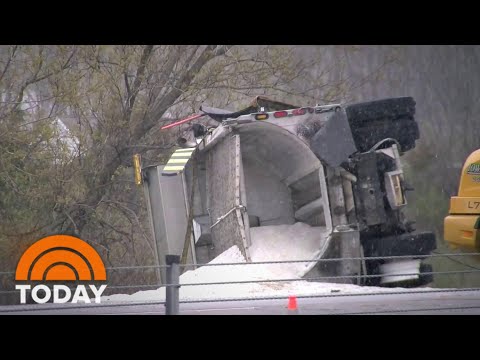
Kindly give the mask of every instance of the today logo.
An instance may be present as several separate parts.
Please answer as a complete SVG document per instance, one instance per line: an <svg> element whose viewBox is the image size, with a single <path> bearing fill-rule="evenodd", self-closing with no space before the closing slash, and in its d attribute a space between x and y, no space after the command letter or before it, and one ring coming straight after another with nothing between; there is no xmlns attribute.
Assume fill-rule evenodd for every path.
<svg viewBox="0 0 480 360"><path fill-rule="evenodd" d="M102 260L94 248L81 239L67 235L52 235L44 238L36 242L27 249L20 259L16 269L15 278L17 282L36 282L32 289L32 284L17 284L15 288L20 291L20 303L26 304L26 290L31 290L32 299L37 303L47 303L52 297L52 289L47 284L53 285L53 303L66 303L70 301L74 303L83 302L87 303L91 302L87 289L87 285L95 296L95 303L101 303L100 298L107 285L103 284L98 287L94 284L83 284L77 285L72 294L72 287L57 282L93 282L106 281L106 270Z"/></svg>

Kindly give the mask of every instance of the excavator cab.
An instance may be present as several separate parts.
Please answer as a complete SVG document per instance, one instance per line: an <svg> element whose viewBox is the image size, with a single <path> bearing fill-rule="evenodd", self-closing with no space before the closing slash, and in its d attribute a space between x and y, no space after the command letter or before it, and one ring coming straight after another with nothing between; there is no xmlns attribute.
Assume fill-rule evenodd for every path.
<svg viewBox="0 0 480 360"><path fill-rule="evenodd" d="M454 248L462 248L468 250L476 250L480 249L480 157L480 149L473 152L467 159L462 170L458 193L458 196L451 197L450 204L449 214L444 221L444 239Z"/></svg>

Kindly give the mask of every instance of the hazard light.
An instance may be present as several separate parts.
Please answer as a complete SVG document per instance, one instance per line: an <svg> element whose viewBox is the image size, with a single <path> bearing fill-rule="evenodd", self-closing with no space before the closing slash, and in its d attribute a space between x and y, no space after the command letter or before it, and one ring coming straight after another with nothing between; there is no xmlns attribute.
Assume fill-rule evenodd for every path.
<svg viewBox="0 0 480 360"><path fill-rule="evenodd" d="M307 110L305 108L302 108L298 109L294 109L292 112L292 114L296 116L298 115L302 115L306 114Z"/></svg>
<svg viewBox="0 0 480 360"><path fill-rule="evenodd" d="M278 111L273 114L275 118L279 118L286 117L288 116L288 112L286 111Z"/></svg>
<svg viewBox="0 0 480 360"><path fill-rule="evenodd" d="M269 115L267 114L256 114L255 117L256 120L264 120L268 119Z"/></svg>

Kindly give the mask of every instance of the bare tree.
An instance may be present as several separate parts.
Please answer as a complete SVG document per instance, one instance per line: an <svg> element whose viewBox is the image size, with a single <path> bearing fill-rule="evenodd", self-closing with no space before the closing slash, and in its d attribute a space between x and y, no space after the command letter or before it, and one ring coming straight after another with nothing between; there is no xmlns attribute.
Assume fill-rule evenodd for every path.
<svg viewBox="0 0 480 360"><path fill-rule="evenodd" d="M14 240L0 242L6 246L21 239L27 243L44 234L68 232L83 236L107 249L119 238L129 238L133 228L140 238L147 238L140 217L142 206L129 178L125 173L133 153L142 153L153 161L160 161L169 151L180 128L165 132L159 132L159 126L196 111L203 101L221 107L242 106L255 95L264 94L299 102L317 91L341 93L341 81L332 82L326 77L328 66L313 78L310 70L321 65L323 58L313 56L307 59L298 56L297 49L291 47L269 46L235 47L223 45L162 46L147 45L139 46L0 46L0 190L2 194L0 235ZM86 224L92 225L85 233Z"/></svg>

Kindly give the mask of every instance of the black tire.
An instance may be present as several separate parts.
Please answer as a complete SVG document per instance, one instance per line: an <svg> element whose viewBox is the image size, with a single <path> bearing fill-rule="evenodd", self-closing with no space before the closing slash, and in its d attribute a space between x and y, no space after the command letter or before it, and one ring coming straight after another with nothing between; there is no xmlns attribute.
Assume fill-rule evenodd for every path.
<svg viewBox="0 0 480 360"><path fill-rule="evenodd" d="M396 98L391 98L353 104L346 106L345 110L351 127L361 126L362 128L368 122L380 120L394 120L401 117L408 117L413 119L415 112L415 107L416 103L412 97L400 97Z"/></svg>
<svg viewBox="0 0 480 360"><path fill-rule="evenodd" d="M427 255L437 248L435 235L433 232L423 231L416 233L407 233L395 235L381 236L372 237L361 233L361 242L364 249L365 257L378 257L401 256L409 255L413 257Z"/></svg>
<svg viewBox="0 0 480 360"><path fill-rule="evenodd" d="M351 127L352 134L357 148L360 152L365 152L369 150L380 141L387 138L391 138L396 139L399 143L401 148L399 150L403 152L413 149L415 146L415 142L419 137L419 128L417 122L410 118L403 117L395 120L389 120L370 122L361 127Z"/></svg>

